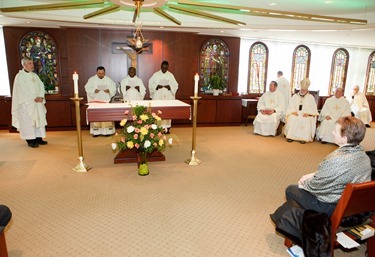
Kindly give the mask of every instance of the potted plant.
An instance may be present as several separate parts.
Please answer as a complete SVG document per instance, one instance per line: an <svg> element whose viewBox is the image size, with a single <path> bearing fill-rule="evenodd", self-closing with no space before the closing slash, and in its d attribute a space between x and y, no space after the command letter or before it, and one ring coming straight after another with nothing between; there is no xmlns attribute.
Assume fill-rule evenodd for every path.
<svg viewBox="0 0 375 257"><path fill-rule="evenodd" d="M213 90L213 95L217 96L218 94L219 96L219 92L224 90L226 86L225 79L220 76L216 74L212 74L209 79L209 88Z"/></svg>

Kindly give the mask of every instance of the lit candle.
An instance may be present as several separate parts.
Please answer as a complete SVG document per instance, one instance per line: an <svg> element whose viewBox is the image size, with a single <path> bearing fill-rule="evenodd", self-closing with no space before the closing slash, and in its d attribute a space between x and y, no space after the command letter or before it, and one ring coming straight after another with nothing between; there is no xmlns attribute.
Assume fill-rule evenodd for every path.
<svg viewBox="0 0 375 257"><path fill-rule="evenodd" d="M196 75L194 77L195 82L194 87L194 93L195 95L198 94L198 86L199 76L197 72Z"/></svg>
<svg viewBox="0 0 375 257"><path fill-rule="evenodd" d="M74 87L74 95L78 95L78 78L79 78L77 73L75 71L73 75Z"/></svg>

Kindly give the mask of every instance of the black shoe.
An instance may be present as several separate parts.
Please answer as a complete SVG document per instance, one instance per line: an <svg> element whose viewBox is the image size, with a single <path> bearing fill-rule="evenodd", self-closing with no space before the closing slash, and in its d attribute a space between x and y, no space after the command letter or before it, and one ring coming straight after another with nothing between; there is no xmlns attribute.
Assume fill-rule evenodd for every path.
<svg viewBox="0 0 375 257"><path fill-rule="evenodd" d="M47 145L48 143L49 142L45 141L41 138L36 138L36 140L37 144L42 145Z"/></svg>
<svg viewBox="0 0 375 257"><path fill-rule="evenodd" d="M288 142L290 143L294 141L291 139L287 139L287 143Z"/></svg>
<svg viewBox="0 0 375 257"><path fill-rule="evenodd" d="M98 135L93 135L94 138L100 136Z"/></svg>
<svg viewBox="0 0 375 257"><path fill-rule="evenodd" d="M39 145L36 140L36 139L32 140L26 140L29 147L34 148L40 147L39 146Z"/></svg>
<svg viewBox="0 0 375 257"><path fill-rule="evenodd" d="M321 144L327 144L327 142L325 141L321 141Z"/></svg>
<svg viewBox="0 0 375 257"><path fill-rule="evenodd" d="M306 144L306 141L300 141L301 144Z"/></svg>
<svg viewBox="0 0 375 257"><path fill-rule="evenodd" d="M368 128L370 128L372 127L368 124L366 124L364 125Z"/></svg>

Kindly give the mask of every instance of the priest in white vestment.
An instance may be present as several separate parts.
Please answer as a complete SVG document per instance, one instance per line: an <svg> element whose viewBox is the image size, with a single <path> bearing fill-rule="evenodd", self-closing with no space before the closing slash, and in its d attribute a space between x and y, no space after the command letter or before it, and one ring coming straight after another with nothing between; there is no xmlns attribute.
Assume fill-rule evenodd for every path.
<svg viewBox="0 0 375 257"><path fill-rule="evenodd" d="M146 89L144 85L142 80L138 77L136 75L136 68L132 67L131 66L128 70L128 74L121 82L121 90L123 97L124 101L135 100L143 100L146 93Z"/></svg>
<svg viewBox="0 0 375 257"><path fill-rule="evenodd" d="M16 76L14 81L12 97L12 124L20 133L20 138L27 141L28 147L36 148L40 145L46 145L47 141L42 140L46 137L46 131L45 127L47 124L45 102L45 92L44 85L36 73L33 72L34 68L33 59L26 57L22 59L21 63L23 67Z"/></svg>
<svg viewBox="0 0 375 257"><path fill-rule="evenodd" d="M178 89L178 84L173 74L168 71L169 67L169 63L167 61L163 61L161 65L161 69L153 74L149 81L149 85L150 97L154 100L175 100L175 95ZM167 132L168 134L171 126L171 120L162 120L161 125Z"/></svg>
<svg viewBox="0 0 375 257"><path fill-rule="evenodd" d="M288 142L299 141L303 144L314 140L316 129L316 118L318 115L317 106L314 98L308 91L310 84L310 79L305 79L301 81L301 91L293 95L287 109L285 116L286 117L285 134Z"/></svg>
<svg viewBox="0 0 375 257"><path fill-rule="evenodd" d="M369 104L366 97L364 93L359 92L359 87L357 84L353 89L352 99L351 106L351 111L354 113L355 117L356 117L363 121L366 126L366 127L370 127L370 124L372 120L372 117L371 112L369 108Z"/></svg>
<svg viewBox="0 0 375 257"><path fill-rule="evenodd" d="M276 80L277 84L277 91L278 91L283 95L285 104L285 108L283 111L283 115L285 115L286 110L289 104L291 97L291 89L289 81L283 76L283 72L282 71L278 71L277 74L278 79ZM283 119L284 121L284 116Z"/></svg>
<svg viewBox="0 0 375 257"><path fill-rule="evenodd" d="M278 127L280 123L280 120L284 112L285 108L284 100L284 96L277 90L278 86L276 82L272 81L269 86L269 91L265 92L260 98L258 102L257 107L258 113L253 123L254 127L254 133L259 134L265 136L275 136Z"/></svg>
<svg viewBox="0 0 375 257"><path fill-rule="evenodd" d="M96 74L90 78L85 86L85 88L87 95L87 100L90 104L90 102L107 102L107 104L116 93L116 85L114 81L110 78L105 75L105 69L102 65L97 68ZM102 135L108 136L115 133L115 126L114 122L90 122L90 133L95 137Z"/></svg>
<svg viewBox="0 0 375 257"><path fill-rule="evenodd" d="M336 88L335 95L327 99L325 102L318 119L320 121L320 125L317 130L316 137L319 140L323 143L335 143L334 140L333 131L335 130L336 122L340 117L350 116L351 114L350 105L348 100L344 96L344 92L343 88Z"/></svg>

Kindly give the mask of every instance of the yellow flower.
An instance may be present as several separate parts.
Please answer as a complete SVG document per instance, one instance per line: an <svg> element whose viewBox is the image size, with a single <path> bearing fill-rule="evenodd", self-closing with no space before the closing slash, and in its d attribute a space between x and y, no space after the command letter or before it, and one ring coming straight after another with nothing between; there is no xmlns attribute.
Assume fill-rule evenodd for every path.
<svg viewBox="0 0 375 257"><path fill-rule="evenodd" d="M145 121L149 118L148 115L144 114L142 114L141 116L140 114L140 119L143 121Z"/></svg>
<svg viewBox="0 0 375 257"><path fill-rule="evenodd" d="M134 147L134 143L132 141L128 141L127 144L127 148L132 149Z"/></svg>
<svg viewBox="0 0 375 257"><path fill-rule="evenodd" d="M120 123L120 126L124 126L126 124L127 120L128 119L122 119Z"/></svg>
<svg viewBox="0 0 375 257"><path fill-rule="evenodd" d="M147 129L144 127L143 126L140 130L140 133L143 135L147 135L148 133L148 129Z"/></svg>
<svg viewBox="0 0 375 257"><path fill-rule="evenodd" d="M162 140L161 138L159 141L159 146L163 146L164 142L163 138Z"/></svg>

